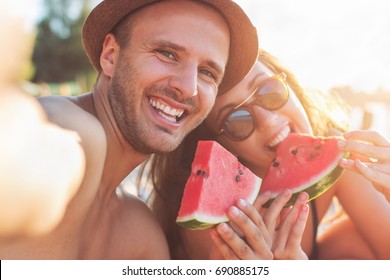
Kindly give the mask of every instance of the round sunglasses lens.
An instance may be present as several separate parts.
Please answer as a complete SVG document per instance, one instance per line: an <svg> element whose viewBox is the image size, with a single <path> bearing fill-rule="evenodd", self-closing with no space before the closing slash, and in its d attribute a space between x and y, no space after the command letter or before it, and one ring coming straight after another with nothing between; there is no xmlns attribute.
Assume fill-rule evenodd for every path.
<svg viewBox="0 0 390 280"><path fill-rule="evenodd" d="M289 96L287 86L278 79L268 80L257 92L258 95L256 99L256 103L262 107L269 110L275 110L279 109L284 106L287 101Z"/></svg>
<svg viewBox="0 0 390 280"><path fill-rule="evenodd" d="M242 140L246 138L252 133L253 129L253 118L250 112L246 110L237 110L230 114L228 118L226 120L224 124L224 130L226 134L230 137L235 140Z"/></svg>

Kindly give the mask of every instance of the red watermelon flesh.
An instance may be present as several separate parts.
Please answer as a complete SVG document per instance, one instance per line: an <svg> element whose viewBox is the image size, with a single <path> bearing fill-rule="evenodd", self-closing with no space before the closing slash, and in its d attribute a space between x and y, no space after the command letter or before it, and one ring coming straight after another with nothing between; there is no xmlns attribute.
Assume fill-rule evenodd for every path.
<svg viewBox="0 0 390 280"><path fill-rule="evenodd" d="M261 179L255 175L238 161L236 157L215 141L199 141L192 166L191 173L187 181L184 191L178 215L176 222L183 227L190 229L204 229L209 228L219 223L227 221L226 211L240 198L247 200L249 203L253 203L259 192Z"/></svg>
<svg viewBox="0 0 390 280"><path fill-rule="evenodd" d="M293 196L285 206L293 205L300 192L306 191L309 195L309 201L319 196L329 189L338 179L342 174L344 170L338 165L339 159L345 155L337 148L337 142L341 137L318 137L307 135L291 133L277 148L275 157L265 173L261 187L261 192L271 191L271 198L264 207L268 207L274 198L285 189L289 189L293 192Z"/></svg>

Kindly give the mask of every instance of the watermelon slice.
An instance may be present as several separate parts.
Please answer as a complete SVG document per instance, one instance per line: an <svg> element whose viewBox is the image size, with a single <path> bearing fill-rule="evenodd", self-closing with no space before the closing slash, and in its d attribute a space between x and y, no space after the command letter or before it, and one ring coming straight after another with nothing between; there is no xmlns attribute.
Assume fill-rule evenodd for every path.
<svg viewBox="0 0 390 280"><path fill-rule="evenodd" d="M182 227L195 230L209 228L222 222L228 221L226 214L227 209L236 203L237 199L241 198L246 200L252 204L256 198L260 189L261 179L255 175L238 161L236 157L215 141L199 141L192 166L191 173L186 184L176 222Z"/></svg>
<svg viewBox="0 0 390 280"><path fill-rule="evenodd" d="M309 195L309 200L316 198L329 189L338 179L342 174L344 170L338 165L339 159L346 155L337 148L337 142L341 137L318 137L307 135L291 133L277 148L276 152L276 156L268 168L262 182L261 188L261 192L271 191L271 199L263 206L268 208L272 201L279 193L288 188L293 191L293 196L285 206L289 206L293 204L301 192L307 192Z"/></svg>

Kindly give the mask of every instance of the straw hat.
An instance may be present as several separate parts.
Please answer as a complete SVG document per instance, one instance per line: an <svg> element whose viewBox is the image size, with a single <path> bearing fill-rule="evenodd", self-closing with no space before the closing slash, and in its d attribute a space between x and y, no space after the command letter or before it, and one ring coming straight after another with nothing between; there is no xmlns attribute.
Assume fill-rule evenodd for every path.
<svg viewBox="0 0 390 280"><path fill-rule="evenodd" d="M240 6L230 0L197 0L197 1L206 3L220 11L224 16L230 28L230 44L229 59L225 71L225 76L219 88L219 92L225 92L230 89L243 79L253 66L257 58L258 50L258 39L256 30L247 16ZM101 71L100 62L100 56L105 37L122 18L128 14L141 7L154 2L158 2L160 0L104 0L95 7L89 15L85 22L82 33L83 43L88 56L95 69Z"/></svg>

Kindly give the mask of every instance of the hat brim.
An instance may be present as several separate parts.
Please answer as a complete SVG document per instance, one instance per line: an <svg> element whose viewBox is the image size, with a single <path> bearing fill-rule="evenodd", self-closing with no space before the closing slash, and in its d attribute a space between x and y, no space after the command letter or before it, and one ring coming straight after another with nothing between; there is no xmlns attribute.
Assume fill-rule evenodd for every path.
<svg viewBox="0 0 390 280"><path fill-rule="evenodd" d="M246 76L253 66L257 58L258 50L258 40L256 28L253 25L248 17L239 5L232 1L228 0L198 0L196 1L206 3L220 11L227 22L230 29L230 39L229 56L225 71L225 75L219 88L219 93L223 93L232 88ZM92 64L97 71L101 71L100 62L100 56L105 37L121 19L130 13L144 6L162 0L104 0L93 9L85 21L82 32L82 37L85 50Z"/></svg>

